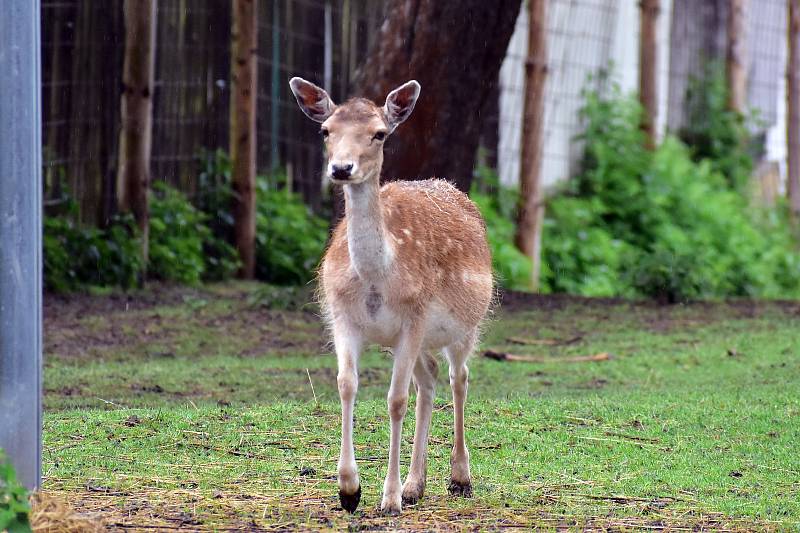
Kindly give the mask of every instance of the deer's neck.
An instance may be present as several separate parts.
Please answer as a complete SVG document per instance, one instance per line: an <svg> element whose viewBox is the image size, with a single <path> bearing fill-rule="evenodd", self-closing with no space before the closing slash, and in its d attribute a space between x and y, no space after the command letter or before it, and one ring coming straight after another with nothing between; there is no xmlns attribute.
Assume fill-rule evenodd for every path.
<svg viewBox="0 0 800 533"><path fill-rule="evenodd" d="M384 276L390 264L391 258L391 251L387 243L386 234L380 199L380 186L377 179L370 179L362 183L344 185L345 209L347 220L347 232L348 248L351 262L359 277L366 279L378 279Z"/></svg>

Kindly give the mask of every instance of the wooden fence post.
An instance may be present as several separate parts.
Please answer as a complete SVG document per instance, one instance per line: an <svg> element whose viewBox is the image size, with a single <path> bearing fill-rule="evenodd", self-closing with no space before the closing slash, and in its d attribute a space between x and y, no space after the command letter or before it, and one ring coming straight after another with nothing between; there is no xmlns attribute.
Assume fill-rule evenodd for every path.
<svg viewBox="0 0 800 533"><path fill-rule="evenodd" d="M543 148L542 132L544 119L544 100L547 71L547 0L529 0L528 5L529 14L528 55L525 65L526 72L524 110L521 147L522 151L520 178L520 201L515 239L516 246L532 260L531 289L535 292L539 290L539 283L541 259L541 241L544 212L544 201L541 184L541 167Z"/></svg>
<svg viewBox="0 0 800 533"><path fill-rule="evenodd" d="M746 22L745 18L746 0L729 0L727 35L726 72L728 89L728 108L739 113L744 113L746 107L747 89L746 50Z"/></svg>
<svg viewBox="0 0 800 533"><path fill-rule="evenodd" d="M792 218L796 225L800 225L800 0L789 0L789 10L788 41L789 49L787 71L787 148L788 158L787 188Z"/></svg>
<svg viewBox="0 0 800 533"><path fill-rule="evenodd" d="M656 138L656 125L658 105L657 84L657 23L660 10L660 0L640 0L640 31L639 54L639 94L641 103L644 109L644 115L642 119L642 128L647 135L646 146L650 149L655 148Z"/></svg>
<svg viewBox="0 0 800 533"><path fill-rule="evenodd" d="M149 203L150 161L152 142L152 108L154 85L154 64L156 40L156 0L124 0L125 34L125 50L122 82L120 146L117 173L117 202L120 210L132 212L141 233L143 266L147 266L149 245Z"/></svg>
<svg viewBox="0 0 800 533"><path fill-rule="evenodd" d="M233 187L236 193L235 210L235 236L236 244L242 263L239 276L246 279L253 279L255 272L255 244L256 222L255 210L256 178L256 107L257 85L257 0L233 0L233 23L231 52L232 84L230 112L230 145Z"/></svg>

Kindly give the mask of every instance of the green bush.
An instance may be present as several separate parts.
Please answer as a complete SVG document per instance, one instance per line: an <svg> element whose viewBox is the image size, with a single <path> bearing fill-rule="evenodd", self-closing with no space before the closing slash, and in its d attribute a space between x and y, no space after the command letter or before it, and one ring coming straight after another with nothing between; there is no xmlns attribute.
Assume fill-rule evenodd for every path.
<svg viewBox="0 0 800 533"><path fill-rule="evenodd" d="M31 508L28 499L28 492L17 480L13 467L0 449L0 531L7 531L11 533L23 533L31 531L29 516Z"/></svg>
<svg viewBox="0 0 800 533"><path fill-rule="evenodd" d="M207 215L206 222L211 231L211 236L204 240L203 247L206 263L205 279L217 281L232 278L240 266L238 252L232 244L235 240L233 210L235 195L231 183L231 165L229 156L224 150L203 151L200 157L200 167L195 205Z"/></svg>
<svg viewBox="0 0 800 533"><path fill-rule="evenodd" d="M669 136L654 152L646 151L639 126L641 110L635 98L622 96L616 87L607 99L589 91L582 114L586 122L584 169L567 184L562 192L548 201L543 241L545 286L554 291L594 295L649 296L666 302L713 296L781 296L800 293L800 257L793 247L792 237L781 211L771 212L750 206L737 184L724 176L710 159L693 160L691 151L677 139ZM742 150L740 145L730 145L727 150Z"/></svg>
<svg viewBox="0 0 800 533"><path fill-rule="evenodd" d="M150 203L150 232L148 274L153 278L189 284L198 284L205 274L206 266L203 244L212 237L211 231L205 223L206 216L192 205L183 194L163 182L155 182L153 186L153 193Z"/></svg>
<svg viewBox="0 0 800 533"><path fill-rule="evenodd" d="M220 196L224 193L223 184L214 188L207 185L201 172L200 189L204 202L199 209L194 207L183 193L162 182L154 183L150 209L150 246L148 272L151 277L188 284L196 284L201 281L230 279L235 273L240 265L237 252L227 239L223 224L234 225L230 207L225 208L220 200L215 204L208 199L213 194ZM209 208L212 212L204 212L203 207ZM230 185L227 181L226 186L230 192Z"/></svg>
<svg viewBox="0 0 800 533"><path fill-rule="evenodd" d="M746 193L753 168L753 160L747 150L749 143L749 135L747 123L755 121L755 116L747 117L728 108L728 99L729 93L723 62L713 61L706 65L701 76L691 78L686 94L685 102L688 113L686 124L677 134L689 147L694 161L708 160L714 170L725 176L730 186L739 192Z"/></svg>
<svg viewBox="0 0 800 533"><path fill-rule="evenodd" d="M498 283L505 288L515 290L525 290L530 288L532 265L530 259L518 250L514 244L515 227L513 217L518 198L517 191L500 185L497 175L487 168L478 168L478 176L470 192L470 197L478 207L486 223L487 235L492 256L493 268ZM486 192L479 192L479 186Z"/></svg>
<svg viewBox="0 0 800 533"><path fill-rule="evenodd" d="M117 286L128 288L136 286L141 270L140 243L134 222L130 216L115 216L107 228L101 229L82 226L75 221L77 208L74 202L69 202L66 215L45 218L43 228L44 283L47 290L58 292L67 292L90 286Z"/></svg>
<svg viewBox="0 0 800 533"><path fill-rule="evenodd" d="M257 181L257 201L256 272L259 279L273 283L286 285L306 283L311 280L322 255L327 238L328 222L313 214L298 195L281 187L283 180L275 176L271 179L260 175Z"/></svg>

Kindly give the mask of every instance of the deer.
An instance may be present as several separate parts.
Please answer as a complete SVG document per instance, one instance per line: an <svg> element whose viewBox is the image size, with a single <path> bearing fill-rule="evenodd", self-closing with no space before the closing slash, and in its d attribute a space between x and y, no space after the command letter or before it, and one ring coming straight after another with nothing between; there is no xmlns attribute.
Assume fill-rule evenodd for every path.
<svg viewBox="0 0 800 533"><path fill-rule="evenodd" d="M387 398L390 427L388 463L380 507L383 514L398 515L404 505L416 504L422 497L426 486L427 449L438 370L437 351L448 361L454 417L449 493L455 496L472 497L469 455L464 436L464 409L468 387L468 362L494 295L492 263L483 219L473 201L445 180L394 181L381 185L384 143L399 125L409 118L419 97L421 86L414 79L389 92L382 107L365 98L353 98L337 106L323 88L296 76L289 83L302 113L319 124L327 157L325 173L333 185L342 187L346 212L332 234L318 270L320 308L332 338L338 366L337 383L341 406L341 446L337 469L339 497L342 508L352 514L360 504L361 488L353 442L353 410L358 387L358 359L367 344L389 348L394 360ZM400 472L401 437L412 378L416 391L416 420L410 468L405 483L401 485Z"/></svg>

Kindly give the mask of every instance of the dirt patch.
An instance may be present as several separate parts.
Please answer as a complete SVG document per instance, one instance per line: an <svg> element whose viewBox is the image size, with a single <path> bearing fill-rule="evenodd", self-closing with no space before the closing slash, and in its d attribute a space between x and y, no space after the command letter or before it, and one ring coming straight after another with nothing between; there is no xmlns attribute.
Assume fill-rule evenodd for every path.
<svg viewBox="0 0 800 533"><path fill-rule="evenodd" d="M353 515L342 511L335 496L315 489L309 483L302 494L279 494L268 491L263 494L245 494L215 490L210 495L194 490L147 490L127 495L124 500L97 493L65 492L57 494L68 501L77 511L87 515L100 517L110 531L149 530L189 531L240 530L263 532L329 529L359 531L429 531L434 523L436 531L495 530L513 528L529 530L538 529L623 530L656 529L733 531L776 530L778 524L729 518L721 514L671 510L669 503L659 500L609 501L604 513L594 516L567 516L548 512L548 505L561 498L550 493L540 502L522 509L512 505L491 506L473 499L468 506L454 505L450 497L430 495L418 504L407 508L397 517L384 517L376 507L359 508Z"/></svg>
<svg viewBox="0 0 800 533"><path fill-rule="evenodd" d="M46 294L44 309L44 350L47 357L94 359L150 357L175 357L178 352L184 356L213 354L224 350L245 357L291 353L323 353L328 339L317 314L309 309L292 310L270 309L250 301L248 297L253 289L247 286L223 291L158 285L142 291L101 296L86 294L63 296Z"/></svg>
<svg viewBox="0 0 800 533"><path fill-rule="evenodd" d="M498 309L510 313L529 310L555 311L576 307L591 311L596 314L597 321L603 321L614 317L607 312L615 308L627 310L648 329L655 332L668 332L676 329L706 324L717 320L734 318L741 319L755 319L771 313L800 317L800 301L790 300L756 300L739 298L722 301L701 301L676 304L665 304L650 300L637 300L618 298L599 298L560 294L535 294L513 291L500 291Z"/></svg>
<svg viewBox="0 0 800 533"><path fill-rule="evenodd" d="M498 308L510 312L535 309L542 310L559 310L571 306L579 306L600 308L633 303L633 301L619 298L593 298L563 294L536 294L514 291L500 291Z"/></svg>

